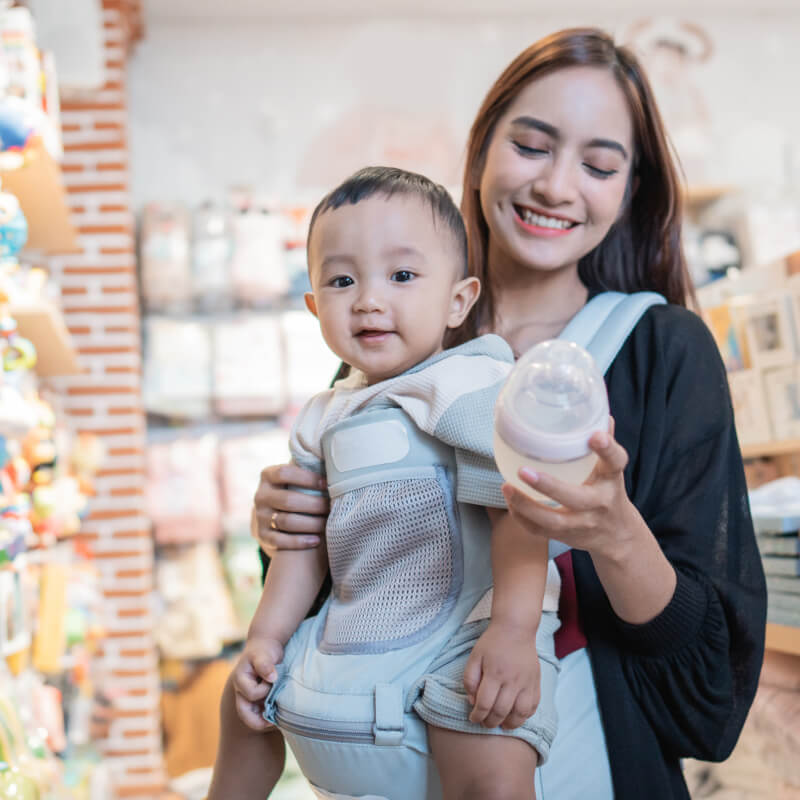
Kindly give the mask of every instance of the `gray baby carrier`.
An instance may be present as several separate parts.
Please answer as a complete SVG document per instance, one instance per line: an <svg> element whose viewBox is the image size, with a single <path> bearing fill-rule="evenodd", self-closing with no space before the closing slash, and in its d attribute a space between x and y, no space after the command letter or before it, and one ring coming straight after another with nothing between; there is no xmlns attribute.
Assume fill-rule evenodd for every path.
<svg viewBox="0 0 800 800"><path fill-rule="evenodd" d="M455 464L453 448L420 431L400 408L383 408L351 417L333 426L322 439L332 508L326 532L331 572L336 589L317 616L305 621L287 644L279 675L266 701L264 717L280 728L318 797L345 800L436 800L442 796L439 779L429 751L425 721L450 728L446 685L422 678L435 670L437 658L445 646L452 647L470 613L491 587L489 526L485 508L455 502L452 486ZM560 337L585 346L605 372L644 311L665 299L654 293L627 295L608 292L593 298L571 321ZM540 658L557 666L551 636L537 640ZM386 442L407 442L389 458L385 456ZM551 541L550 558L568 548ZM544 721L555 731L556 720Z"/></svg>

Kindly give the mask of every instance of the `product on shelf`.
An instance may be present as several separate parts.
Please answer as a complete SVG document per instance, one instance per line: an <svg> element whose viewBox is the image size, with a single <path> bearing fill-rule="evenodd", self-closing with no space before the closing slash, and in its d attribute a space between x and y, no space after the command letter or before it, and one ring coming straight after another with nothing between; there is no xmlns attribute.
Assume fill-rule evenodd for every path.
<svg viewBox="0 0 800 800"><path fill-rule="evenodd" d="M140 240L141 290L145 306L151 311L186 311L191 308L192 290L190 259L189 215L185 208L179 206L173 207L151 203L145 207L142 214Z"/></svg>
<svg viewBox="0 0 800 800"><path fill-rule="evenodd" d="M266 416L277 415L283 411L287 403L283 364L281 358L281 330L279 318L273 314L251 314L220 321L211 327L213 346L213 379L214 409L220 416Z"/></svg>
<svg viewBox="0 0 800 800"><path fill-rule="evenodd" d="M289 280L284 255L285 220L281 214L270 212L263 208L254 207L241 211L233 216L233 227L234 245L231 263L231 278L234 294L238 302L249 307L261 307L273 304L288 294Z"/></svg>
<svg viewBox="0 0 800 800"><path fill-rule="evenodd" d="M148 443L146 460L147 472L145 495L146 508L153 525L156 541L161 544L180 542L195 542L218 539L221 535L221 514L217 474L217 438L212 433L197 437L185 436L164 441L152 441Z"/></svg>
<svg viewBox="0 0 800 800"><path fill-rule="evenodd" d="M202 543L167 549L161 553L156 565L156 586L161 607L157 616L155 637L163 658L184 659L210 658L217 655L225 644L242 639L244 631L235 614L225 582L219 553L214 543Z"/></svg>
<svg viewBox="0 0 800 800"><path fill-rule="evenodd" d="M143 390L144 404L148 411L170 417L185 418L202 418L209 415L211 400L211 347L208 326L202 322L190 320L177 320L164 317L147 317L144 326L144 367Z"/></svg>
<svg viewBox="0 0 800 800"><path fill-rule="evenodd" d="M253 500L261 470L272 464L283 463L289 460L288 431L284 428L274 426L261 432L250 435L230 437L220 443L220 473L222 489L223 513L223 524L226 534L237 536L249 536L250 516Z"/></svg>
<svg viewBox="0 0 800 800"><path fill-rule="evenodd" d="M228 209L209 201L195 209L192 215L192 251L191 255L193 296L198 308L212 310L228 309L232 303L230 268L233 246L231 215Z"/></svg>

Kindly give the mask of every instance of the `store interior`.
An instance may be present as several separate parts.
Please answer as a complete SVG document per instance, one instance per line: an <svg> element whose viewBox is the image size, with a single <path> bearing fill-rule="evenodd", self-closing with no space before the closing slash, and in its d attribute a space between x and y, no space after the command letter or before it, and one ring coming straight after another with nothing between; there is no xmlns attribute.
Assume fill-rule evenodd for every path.
<svg viewBox="0 0 800 800"><path fill-rule="evenodd" d="M567 0L541 14L521 0L414 1L100 0L0 0L0 332L3 344L0 417L0 797L48 800L203 800L217 747L219 698L261 593L261 566L250 526L252 501L262 468L288 459L288 431L303 402L330 382L339 365L302 300L308 285L305 244L311 210L324 192L365 164L389 164L425 173L459 195L467 131L484 94L511 56L548 32L576 25L598 25L638 51L649 73L685 178L683 239L699 306L725 361L769 596L766 656L756 699L734 754L724 763L685 762L692 798L800 800L800 273L800 106L794 101L800 65L800 8L794 0L661 2ZM275 799L311 800L314 796L290 757Z"/></svg>

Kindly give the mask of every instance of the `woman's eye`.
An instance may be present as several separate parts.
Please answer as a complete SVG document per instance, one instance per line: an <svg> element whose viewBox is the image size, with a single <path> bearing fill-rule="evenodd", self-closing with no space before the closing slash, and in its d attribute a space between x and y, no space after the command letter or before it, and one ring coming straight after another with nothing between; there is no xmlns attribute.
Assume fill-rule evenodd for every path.
<svg viewBox="0 0 800 800"><path fill-rule="evenodd" d="M392 280L399 282L407 282L413 279L414 273L409 270L397 270L392 276Z"/></svg>
<svg viewBox="0 0 800 800"><path fill-rule="evenodd" d="M345 288L353 284L353 280L348 276L337 276L331 280L330 285L336 288Z"/></svg>
<svg viewBox="0 0 800 800"><path fill-rule="evenodd" d="M544 149L529 147L513 140L513 144L519 153L525 156L537 156L546 155L548 151Z"/></svg>
<svg viewBox="0 0 800 800"><path fill-rule="evenodd" d="M594 166L588 163L584 162L585 168L594 176L602 179L606 179L611 177L616 174L617 174L618 170L614 169L608 170L604 170Z"/></svg>

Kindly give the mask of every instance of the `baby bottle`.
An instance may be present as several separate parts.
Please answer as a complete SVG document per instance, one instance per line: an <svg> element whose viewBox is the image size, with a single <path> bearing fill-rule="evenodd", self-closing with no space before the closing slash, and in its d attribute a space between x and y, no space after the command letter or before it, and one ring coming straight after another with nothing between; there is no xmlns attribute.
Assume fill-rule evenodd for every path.
<svg viewBox="0 0 800 800"><path fill-rule="evenodd" d="M547 340L533 347L521 357L509 375L499 395L495 408L494 452L497 465L506 481L536 500L549 503L554 502L519 479L518 472L523 466L573 484L581 484L589 477L598 457L587 445L591 435L597 431L607 431L609 426L609 409L607 391L602 374L590 354L577 344L562 340Z"/></svg>

